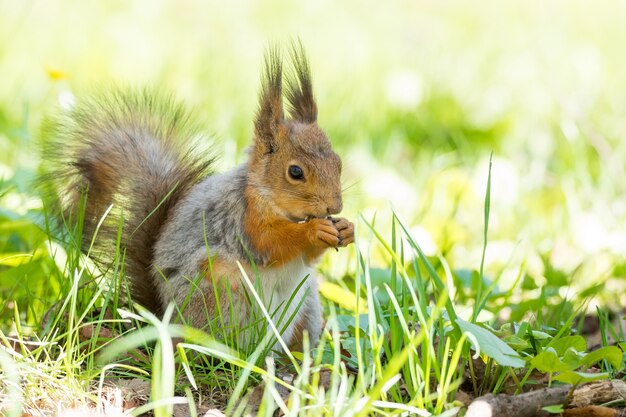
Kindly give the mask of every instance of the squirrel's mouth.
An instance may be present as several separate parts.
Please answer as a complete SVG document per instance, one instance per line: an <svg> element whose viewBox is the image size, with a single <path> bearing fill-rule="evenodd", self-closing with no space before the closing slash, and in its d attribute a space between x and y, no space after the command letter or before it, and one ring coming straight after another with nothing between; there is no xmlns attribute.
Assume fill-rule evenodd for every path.
<svg viewBox="0 0 626 417"><path fill-rule="evenodd" d="M309 222L311 219L318 218L329 218L332 216L320 216L308 215L303 218L299 218L294 216L289 215L287 216L289 220L295 223L302 224Z"/></svg>
<svg viewBox="0 0 626 417"><path fill-rule="evenodd" d="M288 220L294 223L302 224L306 223L311 219L315 216L313 216L297 217L287 214L286 216Z"/></svg>

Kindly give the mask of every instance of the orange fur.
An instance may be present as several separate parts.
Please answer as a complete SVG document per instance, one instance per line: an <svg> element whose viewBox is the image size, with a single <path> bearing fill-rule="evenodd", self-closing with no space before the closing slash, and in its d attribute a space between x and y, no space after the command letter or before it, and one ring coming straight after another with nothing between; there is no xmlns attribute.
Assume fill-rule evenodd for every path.
<svg viewBox="0 0 626 417"><path fill-rule="evenodd" d="M210 282L217 282L229 285L232 291L237 291L240 285L239 278L241 272L237 264L233 261L228 261L220 257L216 257L210 261L210 264L208 259L201 264L200 266L206 280ZM249 278L254 280L254 275L248 265L242 264Z"/></svg>
<svg viewBox="0 0 626 417"><path fill-rule="evenodd" d="M292 260L298 256L303 255L310 262L318 258L328 247L336 246L338 242L337 231L329 220L323 219L313 219L305 223L295 223L277 214L273 208L267 205L259 194L254 188L250 186L246 188L245 195L248 207L244 220L245 230L255 251L261 254L269 260L266 266L278 267Z"/></svg>
<svg viewBox="0 0 626 417"><path fill-rule="evenodd" d="M294 327L292 341L291 345L289 346L290 350L295 351L301 352L303 349L303 342L302 344L303 337L303 333L306 328L306 321L309 319L302 315L298 321L294 323Z"/></svg>
<svg viewBox="0 0 626 417"><path fill-rule="evenodd" d="M293 324L293 335L289 347L291 351L302 352L304 348L303 341L303 337L305 329L310 332L312 330L306 326L314 317L307 315L301 315ZM319 311L315 312L311 312L310 314L317 314L320 318L322 325L319 327L324 328L325 326L325 322L321 316ZM309 332L309 338L311 335Z"/></svg>

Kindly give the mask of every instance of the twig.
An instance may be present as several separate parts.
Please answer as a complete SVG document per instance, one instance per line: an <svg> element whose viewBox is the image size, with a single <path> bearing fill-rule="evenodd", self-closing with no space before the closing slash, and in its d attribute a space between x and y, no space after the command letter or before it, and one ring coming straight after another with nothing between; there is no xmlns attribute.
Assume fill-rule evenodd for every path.
<svg viewBox="0 0 626 417"><path fill-rule="evenodd" d="M494 416L521 417L531 417L537 415L543 407L551 405L565 404L572 387L568 386L546 388L517 395L508 395L504 394L496 395L490 394L477 398L471 403L465 417L490 417ZM613 401L626 400L626 382L619 380L609 380L591 383L577 388L573 391L569 405L572 409L607 403Z"/></svg>

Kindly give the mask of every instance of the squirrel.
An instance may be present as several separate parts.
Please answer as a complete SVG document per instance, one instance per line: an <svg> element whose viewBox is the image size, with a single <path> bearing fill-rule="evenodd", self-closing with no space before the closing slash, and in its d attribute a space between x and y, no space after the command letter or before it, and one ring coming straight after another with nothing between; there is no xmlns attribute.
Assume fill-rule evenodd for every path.
<svg viewBox="0 0 626 417"><path fill-rule="evenodd" d="M43 156L44 182L56 197L59 218L72 215L76 220L83 209L83 249L101 263L112 262L119 228L122 223L120 242L132 300L161 316L167 305L173 301L191 325L202 329L221 312L219 327L248 329L255 324L252 304L238 264L256 284L269 311L280 310L274 317L292 318L288 325L282 323L282 337L287 346L298 346L306 329L313 347L320 336L323 324L314 264L328 248L344 247L354 241L354 225L347 219L334 216L342 211L341 159L334 151L327 136L317 123L317 106L313 94L309 62L301 44L291 48L291 71L284 71L281 55L277 48L270 48L266 54L252 143L247 162L224 173L212 173L213 158L200 146L198 128L192 116L172 98L146 90L130 92L117 89L86 98L48 124ZM251 343L249 331L241 331L240 342ZM283 82L285 93L289 118L283 112Z"/></svg>

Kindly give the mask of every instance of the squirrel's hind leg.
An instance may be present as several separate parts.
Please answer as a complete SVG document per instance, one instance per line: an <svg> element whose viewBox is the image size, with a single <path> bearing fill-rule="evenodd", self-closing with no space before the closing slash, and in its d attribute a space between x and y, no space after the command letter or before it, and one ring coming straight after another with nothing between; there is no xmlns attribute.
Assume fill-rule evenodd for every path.
<svg viewBox="0 0 626 417"><path fill-rule="evenodd" d="M318 289L318 285L315 277L309 278L311 288L308 294L296 316L292 324L293 328L293 333L289 344L290 350L303 351L303 339L305 329L308 333L309 339L309 347L313 348L317 346L323 327L323 321Z"/></svg>

